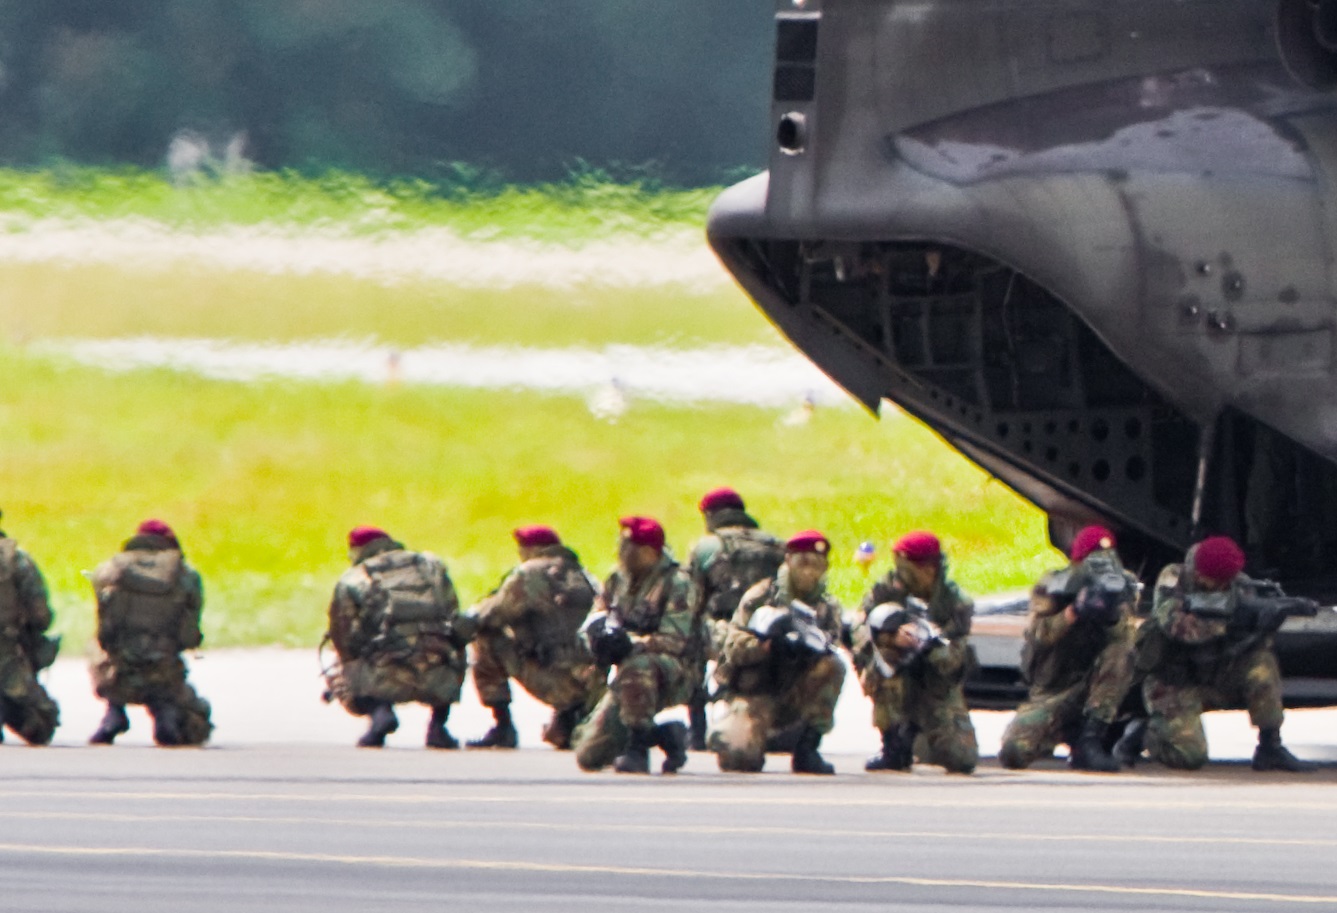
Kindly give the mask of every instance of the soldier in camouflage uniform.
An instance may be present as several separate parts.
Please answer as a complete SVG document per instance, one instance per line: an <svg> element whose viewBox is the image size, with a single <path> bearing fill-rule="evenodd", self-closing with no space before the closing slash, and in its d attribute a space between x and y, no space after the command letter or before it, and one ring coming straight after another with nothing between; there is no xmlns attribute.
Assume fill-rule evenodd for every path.
<svg viewBox="0 0 1337 913"><path fill-rule="evenodd" d="M7 726L30 744L44 745L49 743L59 722L59 707L36 678L36 673L50 665L56 657L59 640L45 637L52 620L45 581L33 559L11 539L0 531L0 725Z"/></svg>
<svg viewBox="0 0 1337 913"><path fill-rule="evenodd" d="M1183 564L1166 566L1157 581L1152 615L1138 635L1137 666L1147 672L1142 691L1149 713L1145 744L1151 757L1172 768L1198 770L1209 758L1201 717L1203 711L1244 705L1260 735L1252 763L1255 770L1310 771L1314 766L1295 757L1281 744L1280 731L1283 721L1282 686L1271 634L1283 619L1252 616L1242 597L1252 595L1255 584L1242 574L1246 558L1237 544L1227 537L1211 537L1190 549Z"/></svg>
<svg viewBox="0 0 1337 913"><path fill-rule="evenodd" d="M359 747L383 747L386 736L399 728L393 705L421 701L433 710L426 734L426 747L445 749L459 748L446 727L451 706L458 698L467 663L465 648L472 634L468 621L458 615L458 598L443 562L429 554L409 551L379 528L362 526L349 532L351 568L340 577L329 608L329 637L340 664L329 676L330 693L352 714L369 716L369 729L358 741Z"/></svg>
<svg viewBox="0 0 1337 913"><path fill-rule="evenodd" d="M154 740L162 746L202 745L212 732L211 707L186 681L187 670L180 654L203 643L200 622L203 600L202 583L198 572L186 562L174 531L160 519L141 522L134 536L125 543L121 552L95 570L91 579L97 599L98 643L103 652L91 669L95 692L109 704L104 718L89 743L111 745L116 737L130 729L125 704L145 704L154 720Z"/></svg>
<svg viewBox="0 0 1337 913"><path fill-rule="evenodd" d="M973 604L948 577L946 561L936 535L918 530L904 536L893 545L896 567L866 595L861 605L862 622L852 632L854 658L863 690L874 702L873 720L882 737L882 751L864 765L869 771L910 770L916 751L924 761L945 767L949 772L971 773L979 761L977 742L964 697L963 682L975 660L967 641L973 617ZM866 621L874 608L888 603L904 607L912 596L926 604L926 618L940 632L928 651L897 674L888 675L887 655L878 660L875 638Z"/></svg>
<svg viewBox="0 0 1337 913"><path fill-rule="evenodd" d="M845 666L834 646L840 639L843 612L839 603L825 591L830 543L819 531L805 531L787 541L785 562L773 579L758 582L746 592L732 618L715 676L722 692L730 697L729 712L711 728L709 748L716 753L721 771L758 772L763 768L767 741L776 732L798 722L802 728L791 758L794 773L833 775L834 769L818 752L822 737L834 727L834 711L845 677ZM794 622L796 601L813 616L801 620L821 633L797 629ZM780 610L770 612L765 625L758 624L768 607Z"/></svg>
<svg viewBox="0 0 1337 913"><path fill-rule="evenodd" d="M612 682L592 713L578 727L572 739L578 764L584 770L598 770L612 764L619 773L649 773L649 749L657 745L667 755L661 771L672 774L686 762L687 732L683 723L654 724L659 711L687 701L695 684L688 658L695 611L695 594L689 576L665 550L665 533L658 522L641 516L622 518L618 567L608 579L582 632L600 668L617 667Z"/></svg>
<svg viewBox="0 0 1337 913"><path fill-rule="evenodd" d="M474 646L473 680L481 702L493 711L495 725L481 738L468 742L469 748L515 748L519 741L510 713L511 693L508 679L514 677L533 696L554 709L554 714L542 738L562 750L570 747L571 731L601 698L607 684L580 644L577 636L598 592L573 551L562 544L555 530L538 525L514 530L521 562L490 596L469 610L478 630Z"/></svg>
<svg viewBox="0 0 1337 913"><path fill-rule="evenodd" d="M694 750L705 750L707 691L704 680L707 661L718 656L728 632L729 624L744 592L755 583L774 577L784 559L785 547L777 538L759 529L759 525L746 511L742 497L731 488L719 488L707 493L699 503L708 534L694 545L687 565L700 596L698 626L694 634L694 674L700 682L689 703L691 746Z"/></svg>
<svg viewBox="0 0 1337 913"><path fill-rule="evenodd" d="M1019 769L1051 754L1055 746L1063 741L1070 745L1069 763L1074 769L1115 772L1121 767L1105 748L1106 736L1133 681L1134 613L1138 590L1137 578L1125 571L1115 550L1116 541L1112 531L1092 525L1081 530L1072 542L1069 567L1048 574L1033 588L1021 667L1031 689L1004 734L998 760L1006 768Z"/></svg>

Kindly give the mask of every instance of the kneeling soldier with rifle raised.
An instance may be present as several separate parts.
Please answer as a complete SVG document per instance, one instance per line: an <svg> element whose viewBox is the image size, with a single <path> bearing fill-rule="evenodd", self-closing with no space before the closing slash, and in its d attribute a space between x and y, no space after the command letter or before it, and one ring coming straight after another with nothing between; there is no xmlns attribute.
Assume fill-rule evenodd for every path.
<svg viewBox="0 0 1337 913"><path fill-rule="evenodd" d="M835 708L845 676L845 666L834 647L841 633L842 606L824 590L830 545L826 538L814 530L792 536L786 545L786 558L776 577L756 584L745 593L731 621L715 676L720 696L730 699L728 714L713 725L707 746L717 754L720 770L755 772L762 770L767 739L795 723L803 724L791 761L794 773L833 775L834 769L818 752L822 737L833 729Z"/></svg>
<svg viewBox="0 0 1337 913"><path fill-rule="evenodd" d="M1031 688L1028 699L1020 706L1004 734L998 760L1005 768L1022 768L1049 754L1059 742L1070 745L1069 765L1075 769L1116 773L1121 767L1103 743L1132 682L1135 623L1132 617L1139 587L1135 577L1124 569L1116 552L1113 532L1093 525L1077 533L1070 550L1071 563L1064 569L1046 574L1032 591L1029 620L1022 653L1022 671Z"/></svg>
<svg viewBox="0 0 1337 913"><path fill-rule="evenodd" d="M1157 582L1152 617L1144 623L1138 637L1136 665L1147 673L1142 692L1150 714L1145 743L1152 758L1172 768L1200 769L1209 757L1200 715L1206 710L1245 705L1260 737L1252 762L1254 770L1311 771L1315 766L1297 759L1281 744L1280 731L1283 720L1281 677L1273 648L1273 634L1289 615L1316 615L1318 605L1310 600L1286 597L1277 585L1244 576L1245 555L1234 541L1224 536L1208 538L1190 549L1184 563L1166 567Z"/></svg>

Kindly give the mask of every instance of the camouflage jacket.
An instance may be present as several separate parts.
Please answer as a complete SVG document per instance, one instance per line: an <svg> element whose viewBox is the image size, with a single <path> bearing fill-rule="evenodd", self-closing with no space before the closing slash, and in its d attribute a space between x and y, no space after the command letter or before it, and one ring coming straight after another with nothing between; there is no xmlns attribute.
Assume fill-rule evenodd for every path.
<svg viewBox="0 0 1337 913"><path fill-rule="evenodd" d="M0 532L0 645L16 645L20 646L44 634L52 622L47 588L39 569L31 557L13 541Z"/></svg>
<svg viewBox="0 0 1337 913"><path fill-rule="evenodd" d="M597 597L597 587L582 567L576 554L565 546L555 545L541 548L536 556L520 564L509 573L494 592L469 610L482 632L509 630L521 654L531 656L546 655L549 659L578 652L577 633Z"/></svg>
<svg viewBox="0 0 1337 913"><path fill-rule="evenodd" d="M1237 657L1247 648L1271 648L1272 638L1234 627L1228 618L1208 617L1188 611L1186 601L1194 590L1191 569L1182 564L1172 564L1163 569L1156 583L1151 616L1138 632L1136 665L1139 673L1151 673L1170 683L1204 682L1213 680L1222 665ZM1231 587L1237 589L1245 579L1242 574Z"/></svg>
<svg viewBox="0 0 1337 913"><path fill-rule="evenodd" d="M1021 663L1023 678L1035 689L1042 691L1059 691L1080 683L1090 671L1100 653L1113 642L1120 641L1132 644L1136 629L1134 618L1134 601L1137 591L1136 579L1125 571L1128 581L1127 598L1120 602L1118 620L1112 625L1070 622L1066 613L1067 603L1052 594L1050 583L1061 571L1047 573L1032 590L1028 623L1024 636Z"/></svg>
<svg viewBox="0 0 1337 913"><path fill-rule="evenodd" d="M336 585L329 608L329 637L341 661L383 654L406 654L422 648L451 653L458 652L451 644L451 623L459 609L458 598L445 566L439 559L427 553L410 552L397 542L383 537L363 546L355 565L343 573ZM411 560L428 585L434 611L431 619L396 622L378 577L377 566L386 561L408 564Z"/></svg>
<svg viewBox="0 0 1337 913"><path fill-rule="evenodd" d="M934 663L945 676L962 675L971 661L968 640L973 618L974 604L947 575L947 564L944 560L932 592L926 601L929 621L937 626L948 643L946 650L932 650ZM866 594L860 606L859 622L853 633L853 653L857 667L864 669L874 664L872 638L866 627L867 616L872 609L885 603L904 605L911 593L908 586L893 569Z"/></svg>
<svg viewBox="0 0 1337 913"><path fill-rule="evenodd" d="M747 590L731 620L720 660L716 668L714 678L722 686L737 686L737 678L748 668L763 665L769 661L770 655L766 646L748 626L755 612L765 606L787 608L795 601L801 602L813 610L821 627L834 646L840 642L843 619L843 609L839 602L826 591L825 580L819 582L816 591L805 596L797 596L791 589L787 567L782 566L774 579L760 581Z"/></svg>
<svg viewBox="0 0 1337 913"><path fill-rule="evenodd" d="M753 584L771 577L778 572L785 555L784 544L777 538L759 529L755 521L741 510L718 511L711 515L712 532L694 544L687 564L693 581L700 591L700 612L710 618L722 621L731 619L743 595Z"/></svg>
<svg viewBox="0 0 1337 913"><path fill-rule="evenodd" d="M691 644L696 606L695 589L689 576L668 554L663 554L656 565L640 581L633 581L620 567L610 575L595 602L593 613L607 613L626 629L638 651L663 654L685 659Z"/></svg>
<svg viewBox="0 0 1337 913"><path fill-rule="evenodd" d="M153 535L136 535L125 543L120 554L98 566L90 577L98 604L98 641L109 653L130 658L150 659L200 646L203 640L201 625L203 589L201 575L186 561L175 541ZM141 564L175 568L175 575L167 591L154 593L139 591L133 583L133 568Z"/></svg>

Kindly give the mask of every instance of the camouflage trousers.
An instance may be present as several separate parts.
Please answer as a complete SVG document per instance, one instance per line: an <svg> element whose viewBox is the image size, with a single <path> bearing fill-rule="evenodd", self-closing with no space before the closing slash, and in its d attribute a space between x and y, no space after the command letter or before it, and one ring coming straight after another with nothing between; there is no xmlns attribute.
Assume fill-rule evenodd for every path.
<svg viewBox="0 0 1337 913"><path fill-rule="evenodd" d="M911 724L920 731L915 743L915 755L921 762L941 766L950 772L969 773L977 767L979 756L977 740L966 702L962 683L928 682L916 674L899 675L886 679L875 666L869 666L860 677L863 690L873 701L873 725L881 732L896 726Z"/></svg>
<svg viewBox="0 0 1337 913"><path fill-rule="evenodd" d="M707 745L717 756L721 770L755 772L763 768L767 741L775 734L798 723L815 729L823 735L830 732L834 724L834 711L846 674L844 662L837 655L827 655L820 658L783 691L734 697L730 702L726 713L712 723Z"/></svg>
<svg viewBox="0 0 1337 913"><path fill-rule="evenodd" d="M1261 729L1280 728L1284 718L1281 676L1270 642L1225 665L1208 681L1177 685L1164 682L1153 669L1143 684L1143 696L1150 714L1146 735L1146 748L1152 758L1171 768L1196 770L1208 761L1208 746L1201 718L1205 710L1245 707L1254 726Z"/></svg>
<svg viewBox="0 0 1337 913"><path fill-rule="evenodd" d="M532 656L521 653L514 638L503 633L490 631L481 633L474 642L473 681L481 703L485 706L494 707L510 704L512 696L509 680L513 678L536 699L557 710L580 706L585 714L599 701L607 687L604 671L590 661L577 657L574 647L553 661L545 664Z"/></svg>
<svg viewBox="0 0 1337 913"><path fill-rule="evenodd" d="M150 659L105 653L95 659L91 672L95 693L108 703L117 705L144 704L155 718L165 709L172 708L180 714L180 727L183 743L189 745L203 744L212 732L211 707L208 701L202 698L186 680L187 673L184 662L179 655Z"/></svg>
<svg viewBox="0 0 1337 913"><path fill-rule="evenodd" d="M620 663L608 689L590 714L575 730L572 739L578 765L585 770L598 770L609 765L627 748L629 730L653 727L656 714L666 708L687 702L694 685L688 663L679 658L656 653L637 653Z"/></svg>
<svg viewBox="0 0 1337 913"><path fill-rule="evenodd" d="M1108 724L1113 722L1133 681L1133 647L1130 641L1121 638L1111 642L1097 656L1086 676L1068 687L1057 690L1033 689L1027 700L1020 705L1004 733L999 756L1006 759L1006 766L1014 768L1025 767L1037 760L1049 756L1058 744L1068 742L1087 716Z"/></svg>
<svg viewBox="0 0 1337 913"><path fill-rule="evenodd" d="M0 654L0 697L3 701L3 724L30 744L44 745L50 742L59 723L59 707L38 681L26 656L16 647L12 646Z"/></svg>
<svg viewBox="0 0 1337 913"><path fill-rule="evenodd" d="M466 663L461 653L415 650L407 655L383 654L345 661L329 679L331 693L350 714L369 715L378 703L396 704L418 702L434 707L452 704L459 699Z"/></svg>

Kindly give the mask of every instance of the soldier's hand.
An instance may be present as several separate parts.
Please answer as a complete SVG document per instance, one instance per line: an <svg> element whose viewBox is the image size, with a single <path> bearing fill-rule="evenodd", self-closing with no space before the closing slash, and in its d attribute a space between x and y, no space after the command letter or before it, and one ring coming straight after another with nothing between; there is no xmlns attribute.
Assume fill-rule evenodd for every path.
<svg viewBox="0 0 1337 913"><path fill-rule="evenodd" d="M923 646L922 632L918 624L911 622L898 627L893 642L895 648L903 653L917 653Z"/></svg>
<svg viewBox="0 0 1337 913"><path fill-rule="evenodd" d="M1062 610L1064 618L1070 625L1075 624L1078 620L1078 614L1074 604L1070 604Z"/></svg>

